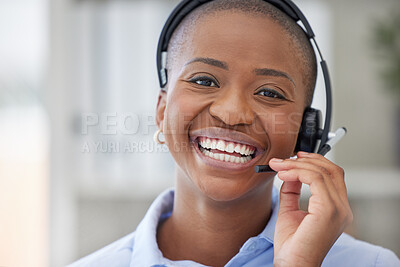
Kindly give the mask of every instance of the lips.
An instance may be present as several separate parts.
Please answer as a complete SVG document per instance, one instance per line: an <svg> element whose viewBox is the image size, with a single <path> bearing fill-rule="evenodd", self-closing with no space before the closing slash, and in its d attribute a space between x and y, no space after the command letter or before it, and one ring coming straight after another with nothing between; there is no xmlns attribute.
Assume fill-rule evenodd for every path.
<svg viewBox="0 0 400 267"><path fill-rule="evenodd" d="M190 134L190 140L201 158L207 163L214 166L219 167L233 169L239 169L248 168L265 150L261 144L246 134L236 131L225 129L223 128L211 127L192 131Z"/></svg>

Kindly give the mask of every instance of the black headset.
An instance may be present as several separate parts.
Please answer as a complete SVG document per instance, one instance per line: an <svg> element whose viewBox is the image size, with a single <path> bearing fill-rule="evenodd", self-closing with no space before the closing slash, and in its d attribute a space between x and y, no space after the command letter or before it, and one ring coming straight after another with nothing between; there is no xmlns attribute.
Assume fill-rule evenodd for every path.
<svg viewBox="0 0 400 267"><path fill-rule="evenodd" d="M271 4L293 19L296 23L301 22L305 28L299 26L305 33L309 40L313 42L321 60L320 62L325 83L326 99L326 112L324 124L324 128L320 129L321 113L319 110L309 107L305 108L296 146L296 151L316 152L321 150L322 146L328 141L328 135L330 130L332 106L331 83L327 65L315 40L315 35L309 23L299 8L290 0L268 0L267 2ZM183 0L171 13L164 26L159 39L157 51L157 70L160 84L160 88L164 88L167 83L167 75L166 62L168 45L173 33L183 19L196 8L213 0ZM318 139L320 143L318 150L316 150Z"/></svg>

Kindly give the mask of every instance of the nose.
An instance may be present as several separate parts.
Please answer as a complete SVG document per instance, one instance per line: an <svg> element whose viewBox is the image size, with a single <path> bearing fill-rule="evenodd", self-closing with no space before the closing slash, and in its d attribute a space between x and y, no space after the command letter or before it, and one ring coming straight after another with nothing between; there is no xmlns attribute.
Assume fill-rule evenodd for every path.
<svg viewBox="0 0 400 267"><path fill-rule="evenodd" d="M210 106L209 111L212 116L220 120L226 124L231 126L239 124L252 124L255 118L255 115L250 104L244 94L237 88L232 88L229 90L222 90L219 95Z"/></svg>

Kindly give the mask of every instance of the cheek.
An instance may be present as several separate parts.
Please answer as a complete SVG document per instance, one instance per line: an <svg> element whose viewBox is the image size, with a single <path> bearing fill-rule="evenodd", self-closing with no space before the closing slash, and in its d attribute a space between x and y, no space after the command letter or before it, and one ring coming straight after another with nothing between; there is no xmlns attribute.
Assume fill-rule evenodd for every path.
<svg viewBox="0 0 400 267"><path fill-rule="evenodd" d="M302 113L295 109L288 111L274 114L274 116L270 122L272 130L272 134L278 135L297 136L301 123L302 117Z"/></svg>
<svg viewBox="0 0 400 267"><path fill-rule="evenodd" d="M297 138L302 118L302 113L296 105L293 105L293 107L288 107L279 111L276 109L275 111L271 110L268 114L262 117L263 124L270 140L270 156L273 157L286 158L292 155L297 141Z"/></svg>
<svg viewBox="0 0 400 267"><path fill-rule="evenodd" d="M168 98L165 114L164 125L164 133L167 144L171 152L174 151L182 151L189 146L189 138L188 134L189 130L195 119L204 108L206 105L197 99L186 93L185 94L178 89L176 89L171 91L171 93Z"/></svg>

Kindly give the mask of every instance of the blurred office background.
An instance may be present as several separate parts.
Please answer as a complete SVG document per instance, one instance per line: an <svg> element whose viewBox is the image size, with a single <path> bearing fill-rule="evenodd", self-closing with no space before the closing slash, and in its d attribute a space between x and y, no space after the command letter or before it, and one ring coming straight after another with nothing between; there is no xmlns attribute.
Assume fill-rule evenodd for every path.
<svg viewBox="0 0 400 267"><path fill-rule="evenodd" d="M174 163L165 148L153 145L152 136L155 130L154 113L158 92L155 64L156 42L162 26L177 0L2 0L0 4L0 260L0 266L63 266L108 244L134 230L155 197L163 190L173 185ZM328 157L345 169L349 196L356 219L347 231L356 237L391 249L400 255L400 99L394 91L387 90L381 74L389 64L376 43L376 25L399 15L399 0L303 0L298 2L313 26L319 43L330 67L334 90L334 128L345 125L350 132ZM319 79L315 105L324 109L324 90Z"/></svg>

